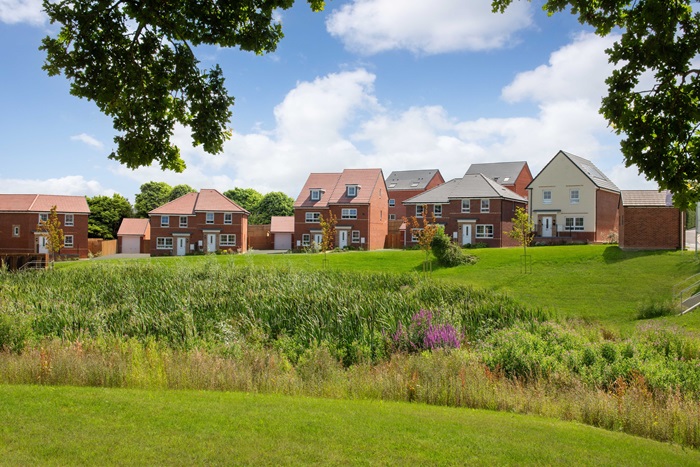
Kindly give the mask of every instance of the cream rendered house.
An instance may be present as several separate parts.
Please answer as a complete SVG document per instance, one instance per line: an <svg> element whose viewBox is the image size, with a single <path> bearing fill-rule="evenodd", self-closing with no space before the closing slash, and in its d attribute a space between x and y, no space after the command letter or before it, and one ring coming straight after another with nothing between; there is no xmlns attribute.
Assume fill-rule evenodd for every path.
<svg viewBox="0 0 700 467"><path fill-rule="evenodd" d="M612 232L616 232L618 228L620 191L615 184L602 173L591 161L560 150L527 187L529 194L529 213L535 225L537 240L556 243L570 241L605 242Z"/></svg>

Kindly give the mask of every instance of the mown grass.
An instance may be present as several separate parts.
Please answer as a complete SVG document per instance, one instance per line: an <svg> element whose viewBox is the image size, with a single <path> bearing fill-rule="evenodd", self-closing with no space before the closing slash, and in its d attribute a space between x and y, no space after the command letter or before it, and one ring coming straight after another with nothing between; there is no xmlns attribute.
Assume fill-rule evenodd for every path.
<svg viewBox="0 0 700 467"><path fill-rule="evenodd" d="M674 284L700 271L700 263L692 252L664 251L622 251L617 246L603 245L579 245L577 246L535 247L527 249L532 258L532 274L522 274L520 265L522 250L518 248L468 250L480 259L477 264L448 268L434 267L432 278L441 282L468 285L508 294L522 303L553 310L560 316L583 319L626 332L637 326L639 310L651 302L670 301ZM333 271L411 273L422 271L423 252L394 250L373 252L349 252L329 254L328 268ZM223 264L248 265L310 271L323 269L322 254L286 254L280 255L248 254L237 256L217 256L215 260ZM700 313L692 313L682 317L665 317L664 322L689 329L700 330ZM206 257L187 257L183 258L155 258L144 261L167 265L196 264L207 261ZM82 267L86 262L66 263L67 267Z"/></svg>
<svg viewBox="0 0 700 467"><path fill-rule="evenodd" d="M13 423L5 423L0 430L0 463L11 465L194 465L302 465L315 464L450 465L551 465L698 465L700 454L674 446L576 424L504 413L371 401L343 401L218 392L122 390L26 386L0 386L0 413Z"/></svg>

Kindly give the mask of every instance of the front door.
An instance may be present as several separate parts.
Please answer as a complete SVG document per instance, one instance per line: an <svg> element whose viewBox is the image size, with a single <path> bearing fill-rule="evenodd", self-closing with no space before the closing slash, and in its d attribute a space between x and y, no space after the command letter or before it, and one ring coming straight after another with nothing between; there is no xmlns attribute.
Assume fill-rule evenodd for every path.
<svg viewBox="0 0 700 467"><path fill-rule="evenodd" d="M37 252L40 254L48 254L47 237L43 235L39 235L38 237L37 235Z"/></svg>
<svg viewBox="0 0 700 467"><path fill-rule="evenodd" d="M186 253L186 246L187 242L185 237L177 237L177 250L176 252L177 256L184 256Z"/></svg>
<svg viewBox="0 0 700 467"><path fill-rule="evenodd" d="M542 218L542 236L545 237L551 237L552 235L552 230L553 218L550 216L546 216Z"/></svg>
<svg viewBox="0 0 700 467"><path fill-rule="evenodd" d="M315 235L314 233L314 238L313 242L315 243L316 248L320 248L319 249L322 247L323 235L323 234L316 233Z"/></svg>
<svg viewBox="0 0 700 467"><path fill-rule="evenodd" d="M216 234L207 234L207 252L210 253L215 253L216 251Z"/></svg>
<svg viewBox="0 0 700 467"><path fill-rule="evenodd" d="M462 224L462 245L467 245L472 243L472 228L471 224L465 224Z"/></svg>
<svg viewBox="0 0 700 467"><path fill-rule="evenodd" d="M341 249L346 248L348 244L348 231L344 230L340 230L339 233L339 238L338 247Z"/></svg>

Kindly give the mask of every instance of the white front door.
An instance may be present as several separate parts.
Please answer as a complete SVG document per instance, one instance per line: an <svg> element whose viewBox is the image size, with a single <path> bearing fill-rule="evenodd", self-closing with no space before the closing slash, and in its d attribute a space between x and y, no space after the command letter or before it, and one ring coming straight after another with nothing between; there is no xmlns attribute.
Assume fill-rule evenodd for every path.
<svg viewBox="0 0 700 467"><path fill-rule="evenodd" d="M464 223L466 224L462 224L462 245L472 244L472 228L471 224L470 224Z"/></svg>
<svg viewBox="0 0 700 467"><path fill-rule="evenodd" d="M344 230L340 230L339 233L339 238L338 247L341 249L347 247L348 243L348 231Z"/></svg>
<svg viewBox="0 0 700 467"><path fill-rule="evenodd" d="M551 237L552 235L552 229L553 219L551 216L547 216L542 218L542 236L545 237Z"/></svg>
<svg viewBox="0 0 700 467"><path fill-rule="evenodd" d="M314 240L313 240L316 245L317 248L321 248L323 239L323 235L318 233L314 234Z"/></svg>
<svg viewBox="0 0 700 467"><path fill-rule="evenodd" d="M37 252L40 254L48 254L47 237L43 235L39 235L37 238Z"/></svg>
<svg viewBox="0 0 700 467"><path fill-rule="evenodd" d="M212 253L216 252L216 234L207 234L207 252Z"/></svg>
<svg viewBox="0 0 700 467"><path fill-rule="evenodd" d="M177 246L176 255L179 256L184 256L186 253L186 246L187 242L185 237L177 237Z"/></svg>

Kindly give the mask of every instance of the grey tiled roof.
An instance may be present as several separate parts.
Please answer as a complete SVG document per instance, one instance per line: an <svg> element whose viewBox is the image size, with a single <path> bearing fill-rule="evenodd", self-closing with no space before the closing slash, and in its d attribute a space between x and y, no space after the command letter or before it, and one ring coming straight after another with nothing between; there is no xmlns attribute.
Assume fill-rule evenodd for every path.
<svg viewBox="0 0 700 467"><path fill-rule="evenodd" d="M451 180L441 185L409 199L404 202L406 204L434 204L447 203L453 199L488 198L500 198L525 202L526 199L499 184L482 174L465 174L464 177Z"/></svg>
<svg viewBox="0 0 700 467"><path fill-rule="evenodd" d="M620 189L590 161L586 159L564 151L559 151L572 161L584 174L588 176L594 184L600 188L607 189L613 191L620 192Z"/></svg>
<svg viewBox="0 0 700 467"><path fill-rule="evenodd" d="M428 169L426 170L418 170L394 171L386 178L387 190L419 190L424 189L433 178L439 171L436 169Z"/></svg>
<svg viewBox="0 0 700 467"><path fill-rule="evenodd" d="M476 174L480 173L502 185L513 185L526 164L525 160L524 161L508 162L484 163L472 164L467 171L466 174Z"/></svg>
<svg viewBox="0 0 700 467"><path fill-rule="evenodd" d="M661 191L653 190L621 190L622 205L625 206L660 206L659 207L672 206L670 191L666 190Z"/></svg>

